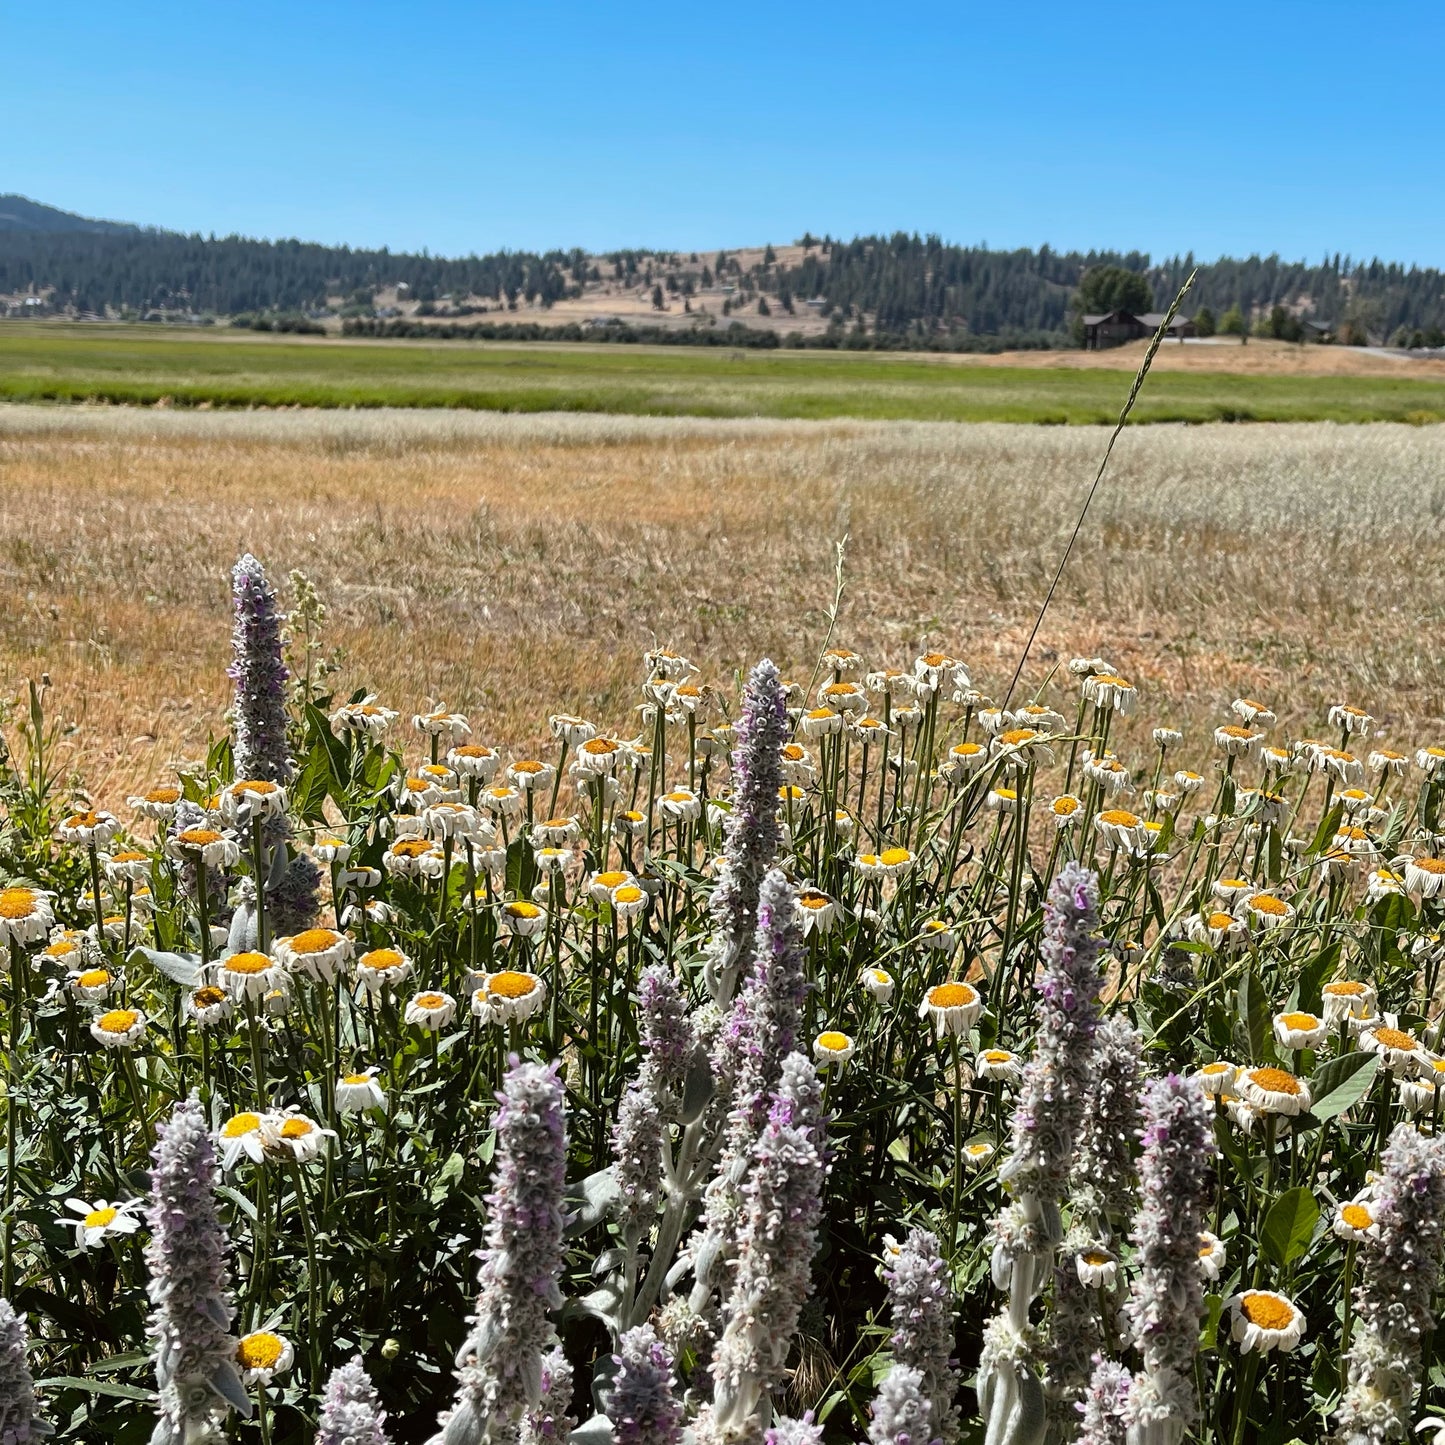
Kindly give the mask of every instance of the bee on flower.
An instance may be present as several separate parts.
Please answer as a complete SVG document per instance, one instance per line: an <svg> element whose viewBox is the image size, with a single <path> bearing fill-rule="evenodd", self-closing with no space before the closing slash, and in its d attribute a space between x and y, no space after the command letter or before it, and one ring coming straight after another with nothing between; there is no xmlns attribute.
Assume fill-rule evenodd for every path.
<svg viewBox="0 0 1445 1445"><path fill-rule="evenodd" d="M625 843L645 833L647 826L646 814L634 809L619 811L614 819L613 828L614 835L620 843Z"/></svg>
<svg viewBox="0 0 1445 1445"><path fill-rule="evenodd" d="M674 679L685 678L697 670L692 663L686 658L664 647L660 647L644 652L644 662L649 672L660 676L665 679Z"/></svg>
<svg viewBox="0 0 1445 1445"><path fill-rule="evenodd" d="M918 927L917 940L925 949L951 955L957 945L956 935L945 920L937 918L925 919Z"/></svg>
<svg viewBox="0 0 1445 1445"><path fill-rule="evenodd" d="M75 1232L75 1248L87 1251L100 1248L107 1239L128 1237L140 1229L140 1220L135 1216L144 1208L145 1200L139 1199L113 1202L103 1199L91 1203L79 1198L69 1198L65 1202L70 1214L59 1216L57 1222Z"/></svg>
<svg viewBox="0 0 1445 1445"><path fill-rule="evenodd" d="M1220 1278L1227 1263L1227 1251L1223 1242L1215 1235L1206 1231L1201 1231L1199 1237L1199 1267L1206 1281L1213 1282Z"/></svg>
<svg viewBox="0 0 1445 1445"><path fill-rule="evenodd" d="M209 983L190 991L185 995L185 1014L204 1029L221 1024L231 1017L234 1007L230 996L224 989Z"/></svg>

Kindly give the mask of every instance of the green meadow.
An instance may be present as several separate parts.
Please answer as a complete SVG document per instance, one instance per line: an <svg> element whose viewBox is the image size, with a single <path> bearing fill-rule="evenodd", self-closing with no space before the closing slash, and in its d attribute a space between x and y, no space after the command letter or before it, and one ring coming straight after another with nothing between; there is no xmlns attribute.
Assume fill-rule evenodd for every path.
<svg viewBox="0 0 1445 1445"><path fill-rule="evenodd" d="M1127 371L983 366L908 354L786 352L606 345L396 342L352 339L239 336L233 332L176 331L0 324L0 399L23 402L200 405L221 408L300 406L328 408L417 407L529 412L556 411L672 416L1016 422L1077 425L1113 422L1129 385ZM1279 421L1445 421L1445 386L1437 381L1384 377L1314 377L1155 372L1132 414L1136 422Z"/></svg>

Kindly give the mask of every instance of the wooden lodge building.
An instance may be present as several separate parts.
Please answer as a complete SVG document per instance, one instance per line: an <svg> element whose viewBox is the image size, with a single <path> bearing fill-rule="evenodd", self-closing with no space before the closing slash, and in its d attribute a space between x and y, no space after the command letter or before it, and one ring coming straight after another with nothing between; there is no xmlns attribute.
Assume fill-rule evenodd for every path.
<svg viewBox="0 0 1445 1445"><path fill-rule="evenodd" d="M1146 337L1152 337L1164 320L1166 313L1134 313L1120 309L1106 313L1084 314L1084 349L1102 349ZM1183 340L1196 334L1192 319L1179 314L1174 320L1166 334L1171 339Z"/></svg>

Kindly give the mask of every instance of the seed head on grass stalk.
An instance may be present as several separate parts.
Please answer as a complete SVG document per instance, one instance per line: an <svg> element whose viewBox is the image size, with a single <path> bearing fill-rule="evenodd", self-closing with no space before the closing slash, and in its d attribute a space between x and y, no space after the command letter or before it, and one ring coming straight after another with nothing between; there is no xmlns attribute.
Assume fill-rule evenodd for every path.
<svg viewBox="0 0 1445 1445"><path fill-rule="evenodd" d="M563 1198L566 1174L565 1093L556 1066L518 1062L514 1057L503 1084L497 1121L497 1164L481 1271L481 1286L471 1330L457 1355L459 1388L454 1406L441 1420L432 1445L474 1445L514 1432L522 1411L541 1404L543 1358L556 1342L548 1312L564 1304L558 1283L562 1268Z"/></svg>
<svg viewBox="0 0 1445 1445"><path fill-rule="evenodd" d="M1355 1293L1356 1329L1348 1351L1348 1384L1336 1422L1336 1445L1366 1445L1405 1438L1410 1431L1412 1398L1419 1379L1423 1341L1435 1325L1432 1309L1440 1278L1445 1225L1445 1139L1422 1135L1410 1124L1398 1124L1383 1154L1381 1176L1375 1186L1371 1208L1380 1232L1362 1242L1363 1268Z"/></svg>
<svg viewBox="0 0 1445 1445"><path fill-rule="evenodd" d="M148 1331L153 1341L160 1418L152 1435L152 1445L193 1445L215 1434L220 1418L233 1407L249 1419L252 1405L235 1366L237 1340L229 1331L234 1312L227 1281L228 1242L217 1214L215 1195L219 1177L213 1142L197 1098L178 1104L169 1121L160 1127L152 1158L150 1201L146 1218L152 1235L145 1251L150 1277L148 1292L152 1305Z"/></svg>

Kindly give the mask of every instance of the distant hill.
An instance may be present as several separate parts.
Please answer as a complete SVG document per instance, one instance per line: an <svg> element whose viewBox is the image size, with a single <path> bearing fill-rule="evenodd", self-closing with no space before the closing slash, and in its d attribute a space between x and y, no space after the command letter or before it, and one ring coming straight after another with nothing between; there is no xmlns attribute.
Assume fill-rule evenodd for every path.
<svg viewBox="0 0 1445 1445"><path fill-rule="evenodd" d="M487 335L504 325L569 335L597 326L615 339L637 339L638 329L677 332L677 341L741 324L767 344L918 347L962 350L1068 346L1074 296L1086 271L1112 265L1145 277L1157 310L1166 307L1194 263L1191 256L1154 261L1148 254L969 247L907 233L840 240L807 236L787 246L683 254L642 249L593 255L577 248L539 253L510 251L453 258L230 236L218 238L87 219L19 196L0 196L0 313L55 314L152 319L241 317L250 322L394 334ZM1217 319L1236 306L1248 321L1278 309L1361 338L1438 345L1445 336L1445 272L1334 255L1314 264L1257 256L1204 263L1187 311L1208 307ZM506 313L483 323L458 319Z"/></svg>
<svg viewBox="0 0 1445 1445"><path fill-rule="evenodd" d="M0 231L50 234L85 233L115 235L138 234L141 228L132 224L88 218L47 205L16 194L2 194L0 198Z"/></svg>

